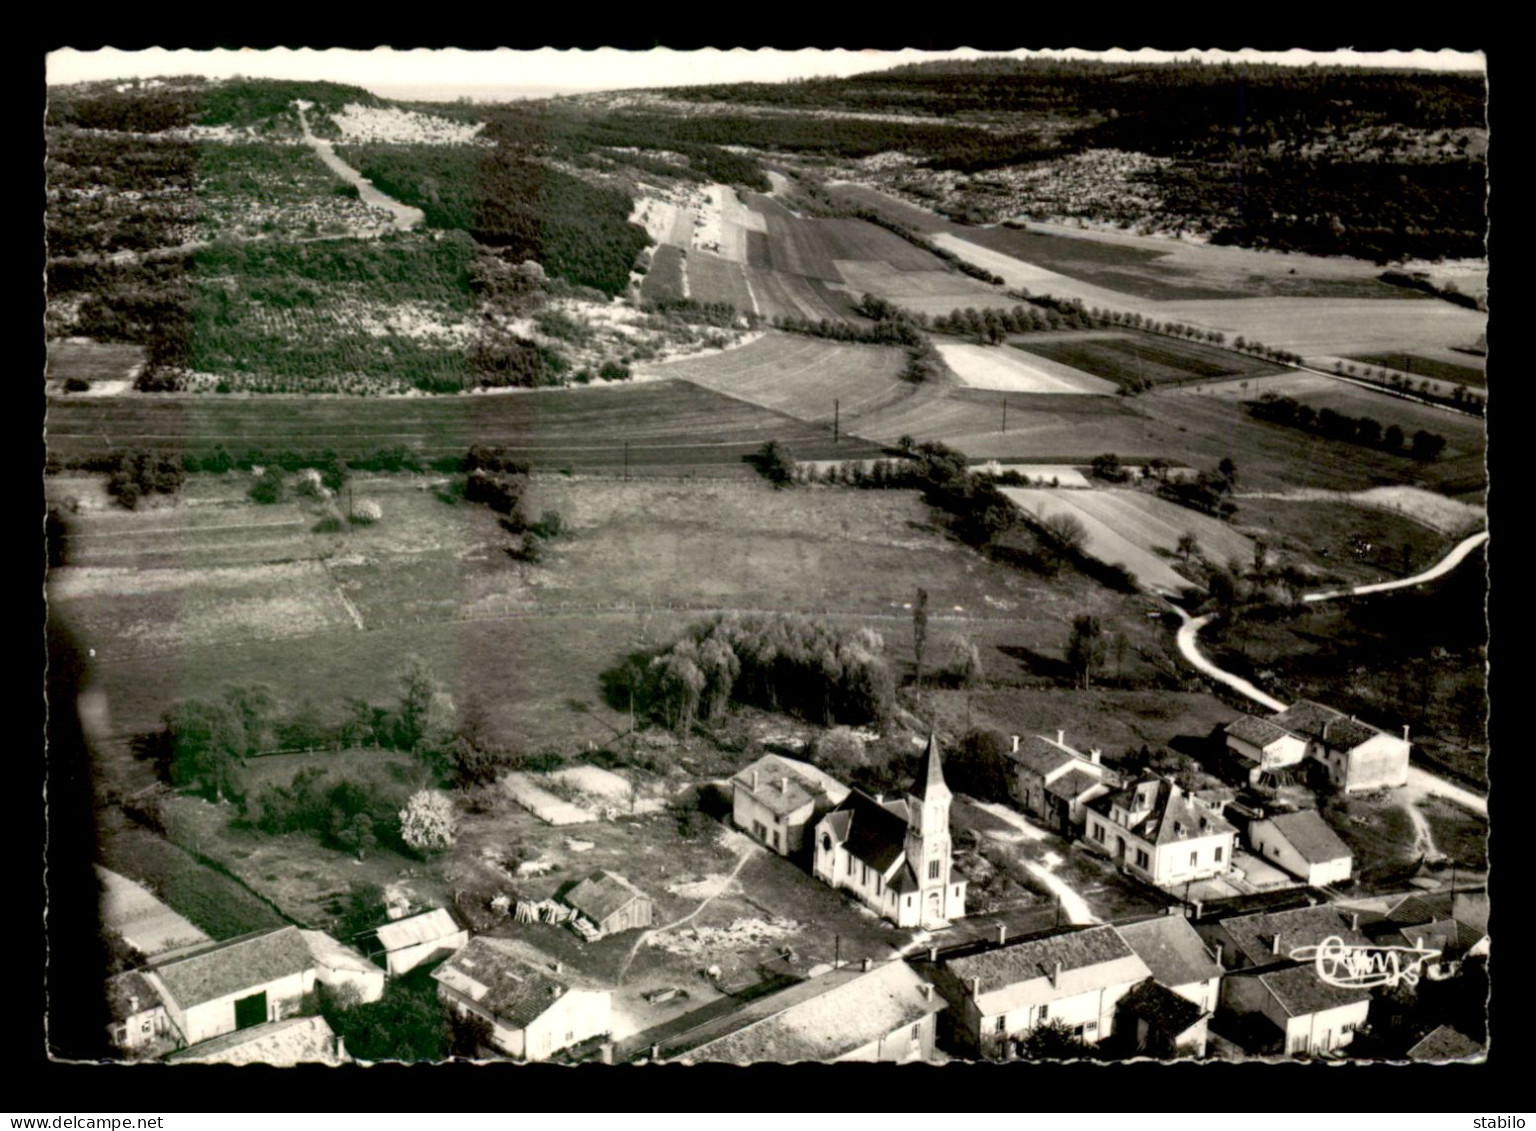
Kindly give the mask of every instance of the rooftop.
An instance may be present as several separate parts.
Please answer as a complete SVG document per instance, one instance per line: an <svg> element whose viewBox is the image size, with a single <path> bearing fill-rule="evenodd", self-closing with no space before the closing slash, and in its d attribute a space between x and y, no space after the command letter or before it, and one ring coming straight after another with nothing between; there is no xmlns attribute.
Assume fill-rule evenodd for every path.
<svg viewBox="0 0 1536 1131"><path fill-rule="evenodd" d="M884 873L904 855L908 826L907 806L904 800L888 802L880 801L855 788L829 817L833 831L853 857Z"/></svg>
<svg viewBox="0 0 1536 1131"><path fill-rule="evenodd" d="M442 985L466 997L500 1020L516 1028L523 1028L547 1011L550 1005L569 991L571 986L551 970L538 967L516 954L512 948L501 945L501 940L487 937L476 937L433 971L432 977Z"/></svg>
<svg viewBox="0 0 1536 1131"><path fill-rule="evenodd" d="M128 971L106 980L106 992L111 1016L114 1021L124 1021L139 1013L148 1012L162 1005L159 993L138 971Z"/></svg>
<svg viewBox="0 0 1536 1131"><path fill-rule="evenodd" d="M809 763L775 754L767 754L740 771L731 779L737 788L746 789L753 798L776 814L784 816L824 796L834 805L848 796L848 787Z"/></svg>
<svg viewBox="0 0 1536 1131"><path fill-rule="evenodd" d="M442 940L459 933L462 929L447 909L437 908L423 913L387 923L377 928L372 932L387 951L394 951L425 943Z"/></svg>
<svg viewBox="0 0 1536 1131"><path fill-rule="evenodd" d="M298 927L286 926L209 945L153 965L151 970L182 1010L313 969L314 961Z"/></svg>
<svg viewBox="0 0 1536 1131"><path fill-rule="evenodd" d="M1063 742L1040 735L1029 735L1024 738L1017 751L1011 751L1006 755L1014 763L1039 774L1043 777L1073 762L1080 761L1087 762L1089 757Z"/></svg>
<svg viewBox="0 0 1536 1131"><path fill-rule="evenodd" d="M1206 948L1205 943L1183 915L1164 915L1159 917L1115 928L1129 947L1147 966L1156 980L1167 987L1176 987L1210 980L1221 976L1222 971Z"/></svg>
<svg viewBox="0 0 1536 1131"><path fill-rule="evenodd" d="M1074 768L1046 786L1046 791L1066 801L1074 801L1092 787L1109 785L1105 780L1081 769Z"/></svg>
<svg viewBox="0 0 1536 1131"><path fill-rule="evenodd" d="M1176 1035L1184 1033L1206 1015L1199 1005L1179 995L1152 977L1135 985L1121 1000L1120 1006L1129 1010L1161 1032Z"/></svg>
<svg viewBox="0 0 1536 1131"><path fill-rule="evenodd" d="M579 911L594 923L600 923L636 899L648 899L645 893L617 874L602 869L593 873L567 892L562 898L565 903Z"/></svg>
<svg viewBox="0 0 1536 1131"><path fill-rule="evenodd" d="M1419 1061L1435 1061L1464 1059L1483 1054L1483 1047L1450 1025L1441 1025L1408 1050L1409 1059Z"/></svg>
<svg viewBox="0 0 1536 1131"><path fill-rule="evenodd" d="M1129 814L1130 823L1125 828L1134 835L1158 847L1190 837L1200 837L1236 832L1235 827L1213 811L1193 801L1173 781L1151 774L1120 790L1087 803L1095 812L1108 816L1117 805Z"/></svg>
<svg viewBox="0 0 1536 1131"><path fill-rule="evenodd" d="M1135 958L1134 952L1114 927L1104 925L1070 930L1042 938L1020 940L987 950L941 961L941 965L968 986L979 978L979 993L983 995L999 989L1035 980L1053 978L1058 963L1063 974Z"/></svg>
<svg viewBox="0 0 1536 1131"><path fill-rule="evenodd" d="M1225 733L1240 740L1262 748L1279 739L1287 736L1290 732L1271 720L1256 716L1244 716L1225 727Z"/></svg>
<svg viewBox="0 0 1536 1131"><path fill-rule="evenodd" d="M1358 987L1338 987L1323 981L1311 964L1303 964L1256 975L1290 1016L1297 1017L1370 1000L1369 990Z"/></svg>
<svg viewBox="0 0 1536 1131"><path fill-rule="evenodd" d="M1265 965L1285 957L1295 948L1316 946L1330 937L1336 937L1348 945L1369 945L1369 940L1350 926L1350 921L1336 908L1325 904L1283 911L1258 913L1221 919L1219 924L1231 938L1240 954L1252 965Z"/></svg>
<svg viewBox="0 0 1536 1131"><path fill-rule="evenodd" d="M172 1062L213 1062L239 1065L258 1064L285 1066L309 1062L339 1063L335 1051L336 1037L323 1017L310 1016L269 1022L222 1035L170 1054L166 1059Z"/></svg>
<svg viewBox="0 0 1536 1131"><path fill-rule="evenodd" d="M1353 857L1350 849L1326 822L1316 810L1304 810L1296 812L1281 814L1268 818L1268 822L1285 838L1308 863L1322 863Z"/></svg>
<svg viewBox="0 0 1536 1131"><path fill-rule="evenodd" d="M1272 717L1272 722L1299 736L1324 742L1335 749L1350 750L1384 732L1337 710L1310 700L1301 700Z"/></svg>
<svg viewBox="0 0 1536 1131"><path fill-rule="evenodd" d="M380 973L380 967L371 962L357 951L341 943L323 931L311 930L301 930L301 934L316 964L332 970L349 970L366 972L375 975Z"/></svg>

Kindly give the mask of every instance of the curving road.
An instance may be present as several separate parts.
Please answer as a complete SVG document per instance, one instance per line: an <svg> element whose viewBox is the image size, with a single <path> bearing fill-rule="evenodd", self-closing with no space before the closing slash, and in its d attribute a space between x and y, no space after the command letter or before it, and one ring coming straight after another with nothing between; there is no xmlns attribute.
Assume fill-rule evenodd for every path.
<svg viewBox="0 0 1536 1131"><path fill-rule="evenodd" d="M1488 532L1483 531L1464 539L1443 559L1428 570L1404 579L1358 586L1342 590L1323 591L1304 595L1302 600L1306 602L1316 602L1351 596L1359 596L1417 586L1445 575L1455 568L1476 548L1488 540Z"/></svg>
<svg viewBox="0 0 1536 1131"><path fill-rule="evenodd" d="M408 231L425 221L425 215L422 210L396 200L379 191L372 183L338 157L331 142L314 135L310 130L305 112L308 106L302 103L296 103L304 139L333 173L356 187L363 202L371 206L389 211L394 216L393 225L397 231Z"/></svg>

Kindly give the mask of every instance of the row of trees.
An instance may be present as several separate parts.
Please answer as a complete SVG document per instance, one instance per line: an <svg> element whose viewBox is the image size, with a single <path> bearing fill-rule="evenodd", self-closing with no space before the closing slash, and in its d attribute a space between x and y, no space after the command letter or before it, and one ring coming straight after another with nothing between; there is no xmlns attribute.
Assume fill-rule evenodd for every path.
<svg viewBox="0 0 1536 1131"><path fill-rule="evenodd" d="M1292 397L1266 393L1256 400L1244 403L1251 414L1259 419L1287 426L1310 430L1332 439L1375 447L1390 452L1407 454L1427 462L1439 458L1446 444L1445 436L1422 429L1416 430L1405 452L1405 433L1399 425L1391 424L1384 428L1375 418L1350 416L1326 407L1318 411Z"/></svg>

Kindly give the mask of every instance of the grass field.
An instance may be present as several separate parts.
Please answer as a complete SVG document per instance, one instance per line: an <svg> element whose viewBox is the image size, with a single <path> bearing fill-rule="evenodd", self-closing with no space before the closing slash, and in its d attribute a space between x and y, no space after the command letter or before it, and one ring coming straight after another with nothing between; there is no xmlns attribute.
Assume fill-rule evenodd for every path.
<svg viewBox="0 0 1536 1131"><path fill-rule="evenodd" d="M759 194L747 193L744 200L751 209L765 216L767 221L767 240L748 240L747 251L749 265L832 282L840 282L841 278L830 250L813 221L800 220L776 201Z"/></svg>
<svg viewBox="0 0 1536 1131"><path fill-rule="evenodd" d="M1427 348L1438 351L1471 344L1486 328L1487 316L1480 312L1425 298L1344 299L1268 298L1180 301L1157 304L1155 316L1161 321L1170 319L1224 332L1230 342L1238 335L1305 356L1349 356L1368 353L1401 351L1416 354Z"/></svg>
<svg viewBox="0 0 1536 1131"><path fill-rule="evenodd" d="M1336 499L1240 498L1234 526L1249 537L1262 538L1275 556L1313 572L1316 588L1379 582L1404 576L1404 547L1407 547L1408 573L1416 572L1437 560L1452 546L1452 539L1405 516Z"/></svg>
<svg viewBox="0 0 1536 1131"><path fill-rule="evenodd" d="M61 340L49 343L46 376L49 381L63 382L73 377L91 382L127 380L136 368L144 363L146 355L144 347L132 344Z"/></svg>
<svg viewBox="0 0 1536 1131"><path fill-rule="evenodd" d="M906 355L898 348L839 343L819 338L771 332L745 346L695 359L684 359L654 367L657 375L687 380L808 422L831 423L834 397L840 400L842 418L851 427L861 417L910 396L917 387L901 378Z"/></svg>
<svg viewBox="0 0 1536 1131"><path fill-rule="evenodd" d="M956 227L950 230L972 244L1028 262L1048 267L1071 277L1147 299L1202 298L1230 298L1229 290L1207 285L1192 271L1171 269L1161 264L1167 255L1155 251L1088 239L1080 239L1006 227L964 228Z"/></svg>
<svg viewBox="0 0 1536 1131"><path fill-rule="evenodd" d="M699 303L727 303L744 313L754 313L756 308L741 264L696 248L688 256L689 297Z"/></svg>
<svg viewBox="0 0 1536 1131"><path fill-rule="evenodd" d="M1350 360L1406 373L1416 379L1424 377L1481 388L1486 387L1487 381L1484 369L1469 365L1397 352L1386 352L1351 356Z"/></svg>
<svg viewBox="0 0 1536 1131"><path fill-rule="evenodd" d="M945 270L897 270L880 261L838 261L838 266L849 292L854 295L872 294L910 310L932 316L951 313L955 309L996 307L1010 308L1018 303L998 289L953 271Z"/></svg>
<svg viewBox="0 0 1536 1131"><path fill-rule="evenodd" d="M1431 795L1419 802L1419 806L1428 824L1437 849L1456 863L1458 867L1478 871L1486 869L1488 864L1487 846L1488 826L1487 819L1447 799Z"/></svg>
<svg viewBox="0 0 1536 1131"><path fill-rule="evenodd" d="M852 301L847 294L831 290L823 281L759 267L748 266L743 269L762 315L769 320L780 318L819 320L858 320L852 311Z"/></svg>
<svg viewBox="0 0 1536 1131"><path fill-rule="evenodd" d="M1143 381L1156 385L1196 380L1246 377L1275 372L1276 366L1262 360L1215 347L1156 335L1129 332L1075 336L1029 335L1013 338L1012 345L1028 354L1037 355L1121 385L1135 385Z"/></svg>
<svg viewBox="0 0 1536 1131"><path fill-rule="evenodd" d="M684 298L684 260L679 248L670 244L664 244L655 248L648 271L641 285L641 299L647 301Z"/></svg>
<svg viewBox="0 0 1536 1131"><path fill-rule="evenodd" d="M964 386L1006 392L1072 394L1112 394L1116 388L1113 383L1047 359L1021 356L1019 351L952 342L938 344L937 349Z"/></svg>
<svg viewBox="0 0 1536 1131"><path fill-rule="evenodd" d="M911 271L945 270L943 262L931 253L886 229L861 219L829 219L823 220L803 221L825 246L832 261L881 261L898 270Z"/></svg>
<svg viewBox="0 0 1536 1131"><path fill-rule="evenodd" d="M220 445L232 453L250 450L312 452L331 450L345 457L401 446L424 460L463 453L471 444L502 445L542 470L617 471L625 467L625 443L631 474L752 474L740 458L776 438L804 458L867 457L879 454L874 447L847 442L834 447L830 433L683 381L658 381L615 386L442 398L192 397L50 398L49 449L66 462L108 452L146 448L180 454L210 454Z"/></svg>

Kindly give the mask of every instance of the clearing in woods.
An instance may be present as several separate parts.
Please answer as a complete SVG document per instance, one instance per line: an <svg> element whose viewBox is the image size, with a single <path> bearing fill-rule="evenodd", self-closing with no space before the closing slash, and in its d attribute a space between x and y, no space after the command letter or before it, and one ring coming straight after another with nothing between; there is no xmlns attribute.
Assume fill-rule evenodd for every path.
<svg viewBox="0 0 1536 1131"><path fill-rule="evenodd" d="M655 248L647 273L641 285L641 301L655 301L687 297L687 289L684 278L685 263L682 251L677 247L670 244L663 244Z"/></svg>
<svg viewBox="0 0 1536 1131"><path fill-rule="evenodd" d="M50 385L63 383L72 378L84 380L93 384L100 382L126 382L134 377L146 360L146 349L140 345L100 342L76 339L50 341L47 350L46 378Z"/></svg>

